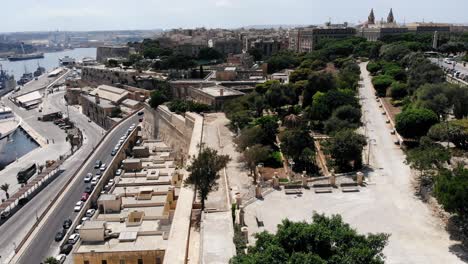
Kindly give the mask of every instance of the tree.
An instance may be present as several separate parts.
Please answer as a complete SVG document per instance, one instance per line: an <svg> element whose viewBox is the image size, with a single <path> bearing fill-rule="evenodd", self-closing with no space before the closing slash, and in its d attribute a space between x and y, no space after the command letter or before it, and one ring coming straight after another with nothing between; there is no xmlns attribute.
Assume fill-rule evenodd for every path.
<svg viewBox="0 0 468 264"><path fill-rule="evenodd" d="M382 68L380 64L376 62L369 62L366 68L367 68L368 71L373 75L375 75L378 71L382 70L380 69Z"/></svg>
<svg viewBox="0 0 468 264"><path fill-rule="evenodd" d="M438 174L435 178L434 193L439 203L441 203L445 210L449 212L457 214L466 220L468 213L468 170L461 165L459 165L452 171L445 169L440 170Z"/></svg>
<svg viewBox="0 0 468 264"><path fill-rule="evenodd" d="M263 131L260 126L254 126L252 127L247 127L243 129L242 129L241 133L238 137L233 140L237 144L237 148L239 151L243 151L247 148L257 144L261 144L262 140L265 136Z"/></svg>
<svg viewBox="0 0 468 264"><path fill-rule="evenodd" d="M257 178L256 167L259 163L268 159L272 150L269 146L265 146L258 144L257 144L250 147L246 148L242 154L242 158L241 160L246 163L246 164L254 178L254 183L256 183L257 182Z"/></svg>
<svg viewBox="0 0 468 264"><path fill-rule="evenodd" d="M366 144L366 140L364 136L353 131L354 130L346 129L338 132L330 139L329 152L333 159L336 165L340 171L345 171L351 168L355 170L361 168L362 164L362 150Z"/></svg>
<svg viewBox="0 0 468 264"><path fill-rule="evenodd" d="M436 141L447 141L451 142L458 148L464 150L468 150L468 119L462 120L454 120L446 122L436 124L431 127L428 132L428 137Z"/></svg>
<svg viewBox="0 0 468 264"><path fill-rule="evenodd" d="M274 116L263 116L254 120L254 125L259 125L262 130L261 142L265 145L269 145L273 146L275 144L276 140L276 135L278 132L279 125L278 124L278 118Z"/></svg>
<svg viewBox="0 0 468 264"><path fill-rule="evenodd" d="M110 114L110 117L114 118L119 117L121 117L122 113L122 111L120 107L118 106L114 108L113 108Z"/></svg>
<svg viewBox="0 0 468 264"><path fill-rule="evenodd" d="M187 169L191 173L185 181L186 184L189 184L194 186L201 200L201 209L204 210L205 208L205 201L209 193L215 189L218 185L217 180L220 177L219 172L221 169L225 168L230 159L229 155L219 155L217 151L213 149L203 146L202 145L198 156L194 157L192 162Z"/></svg>
<svg viewBox="0 0 468 264"><path fill-rule="evenodd" d="M279 52L272 56L267 60L268 66L268 73L274 73L281 70L290 68L294 68L298 66L300 62L300 61L296 54L291 52Z"/></svg>
<svg viewBox="0 0 468 264"><path fill-rule="evenodd" d="M47 257L44 261L45 264L58 264L60 263L55 257L49 256L51 257Z"/></svg>
<svg viewBox="0 0 468 264"><path fill-rule="evenodd" d="M382 252L388 241L389 234L374 234L360 235L352 228L342 220L341 216L337 215L333 215L330 217L314 213L312 219L312 223L302 222L293 222L287 219L283 220L278 226L276 234L271 234L266 231L256 234L256 240L255 245L248 248L248 253L238 255L230 260L230 264L245 264L249 263L264 264L281 264L285 263L298 264L352 263L355 264L383 264L385 258Z"/></svg>
<svg viewBox="0 0 468 264"><path fill-rule="evenodd" d="M360 109L351 105L344 105L339 107L334 110L332 116L333 116L342 120L345 120L351 123L359 124L361 119L362 114Z"/></svg>
<svg viewBox="0 0 468 264"><path fill-rule="evenodd" d="M1 185L0 188L1 190L5 192L6 198L9 199L9 195L10 197L8 190L9 192L9 187L11 186L7 183L5 183Z"/></svg>
<svg viewBox="0 0 468 264"><path fill-rule="evenodd" d="M398 62L411 52L411 50L407 47L398 43L383 45L380 51L380 57L384 60L389 61L393 61Z"/></svg>
<svg viewBox="0 0 468 264"><path fill-rule="evenodd" d="M156 109L158 106L168 101L168 97L161 91L160 90L156 90L151 92L149 103L151 107Z"/></svg>
<svg viewBox="0 0 468 264"><path fill-rule="evenodd" d="M391 76L385 75L377 75L379 76L375 76L372 80L372 83L378 95L382 97L386 96L388 86L389 87L395 81Z"/></svg>
<svg viewBox="0 0 468 264"><path fill-rule="evenodd" d="M209 47L205 47L205 48L200 49L198 57L198 59L203 60L218 60L223 58L223 56L221 53L214 49Z"/></svg>
<svg viewBox="0 0 468 264"><path fill-rule="evenodd" d="M308 131L299 129L293 129L291 130L287 130L283 132L280 136L281 145L281 149L284 155L294 159L296 162L301 156L305 148L309 148L314 149L313 144L313 140Z"/></svg>
<svg viewBox="0 0 468 264"><path fill-rule="evenodd" d="M402 112L396 116L396 129L403 137L408 138L419 138L426 135L431 126L438 123L438 118L436 114L432 111L428 109L422 108L416 108L412 109L408 109Z"/></svg>
<svg viewBox="0 0 468 264"><path fill-rule="evenodd" d="M390 95L394 100L401 99L407 95L408 93L407 89L407 85L404 83L398 82L394 82L391 84L390 91Z"/></svg>
<svg viewBox="0 0 468 264"><path fill-rule="evenodd" d="M335 88L336 84L335 79L333 75L329 73L311 73L308 77L308 82L303 92L303 106L306 107L312 104L313 96L318 92L327 92Z"/></svg>
<svg viewBox="0 0 468 264"><path fill-rule="evenodd" d="M451 155L441 145L433 142L427 137L421 137L420 144L417 148L411 149L407 152L406 160L410 166L414 169L418 170L422 176L431 176L430 173L438 169L441 169L445 163L449 161Z"/></svg>
<svg viewBox="0 0 468 264"><path fill-rule="evenodd" d="M263 55L262 51L258 48L250 48L248 51L248 53L252 56L254 61L258 61L262 60Z"/></svg>
<svg viewBox="0 0 468 264"><path fill-rule="evenodd" d="M331 90L325 93L318 92L313 96L312 105L307 111L311 119L318 120L325 120L329 118L332 114L334 110L341 106L345 105L349 105L355 107L360 107L357 99L355 96L354 91L346 89L343 90Z"/></svg>

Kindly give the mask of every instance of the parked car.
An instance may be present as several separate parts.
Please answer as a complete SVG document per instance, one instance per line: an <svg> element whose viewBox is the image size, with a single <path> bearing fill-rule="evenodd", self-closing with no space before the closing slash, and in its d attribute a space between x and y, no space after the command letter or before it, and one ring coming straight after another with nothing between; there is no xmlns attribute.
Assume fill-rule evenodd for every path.
<svg viewBox="0 0 468 264"><path fill-rule="evenodd" d="M89 194L91 194L93 189L93 187L91 186L86 186L85 190L83 191Z"/></svg>
<svg viewBox="0 0 468 264"><path fill-rule="evenodd" d="M90 217L85 216L84 218L83 216L80 223L83 224L85 222L90 220Z"/></svg>
<svg viewBox="0 0 468 264"><path fill-rule="evenodd" d="M100 178L101 174L101 171L100 170L96 171L96 175L95 173L96 177Z"/></svg>
<svg viewBox="0 0 468 264"><path fill-rule="evenodd" d="M102 164L100 168L100 171L105 171L106 169L106 164Z"/></svg>
<svg viewBox="0 0 468 264"><path fill-rule="evenodd" d="M92 177L92 173L87 173L85 177L84 176L84 181L85 183L89 183L91 181Z"/></svg>
<svg viewBox="0 0 468 264"><path fill-rule="evenodd" d="M60 248L60 254L63 254L67 255L72 251L73 247L73 245L72 244L68 244L68 243L64 245Z"/></svg>
<svg viewBox="0 0 468 264"><path fill-rule="evenodd" d="M95 177L94 177L91 182L91 186L93 187L97 185L99 178Z"/></svg>
<svg viewBox="0 0 468 264"><path fill-rule="evenodd" d="M101 160L97 160L95 163L95 164L94 168L98 169L98 167L99 169L102 163Z"/></svg>
<svg viewBox="0 0 468 264"><path fill-rule="evenodd" d="M60 242L64 237L66 233L65 230L61 229L63 230L58 231L55 236L55 240L56 242Z"/></svg>
<svg viewBox="0 0 468 264"><path fill-rule="evenodd" d="M143 113L145 112L141 111L139 113L138 111L138 116L141 116L145 114Z"/></svg>
<svg viewBox="0 0 468 264"><path fill-rule="evenodd" d="M125 135L121 137L120 140L125 141L126 137Z"/></svg>
<svg viewBox="0 0 468 264"><path fill-rule="evenodd" d="M81 201L85 201L89 198L89 194L85 192L84 192L81 197Z"/></svg>
<svg viewBox="0 0 468 264"><path fill-rule="evenodd" d="M0 214L0 219L5 219L9 217L11 213L9 212L11 211L5 211Z"/></svg>
<svg viewBox="0 0 468 264"><path fill-rule="evenodd" d="M71 219L67 219L65 220L64 220L63 224L63 228L66 229L70 228L72 224L72 220Z"/></svg>
<svg viewBox="0 0 468 264"><path fill-rule="evenodd" d="M87 216L85 217L92 217L95 213L96 210L94 209L89 209L87 210L85 215Z"/></svg>
<svg viewBox="0 0 468 264"><path fill-rule="evenodd" d="M70 235L68 239L68 243L72 245L73 245L78 241L80 237L78 233L73 233L75 234Z"/></svg>
<svg viewBox="0 0 468 264"><path fill-rule="evenodd" d="M117 152L116 150L112 150L111 152L111 156L115 156Z"/></svg>
<svg viewBox="0 0 468 264"><path fill-rule="evenodd" d="M115 173L116 176L120 176L122 174L123 170L121 169L117 169L117 171Z"/></svg>
<svg viewBox="0 0 468 264"><path fill-rule="evenodd" d="M82 227L82 225L80 224L75 227L75 231L77 234Z"/></svg>
<svg viewBox="0 0 468 264"><path fill-rule="evenodd" d="M75 213L76 212L80 211L84 203L82 202L84 201L78 201L75 206L74 209Z"/></svg>
<svg viewBox="0 0 468 264"><path fill-rule="evenodd" d="M66 258L66 255L64 254L60 254L55 257L55 258L58 262L60 264L64 263Z"/></svg>

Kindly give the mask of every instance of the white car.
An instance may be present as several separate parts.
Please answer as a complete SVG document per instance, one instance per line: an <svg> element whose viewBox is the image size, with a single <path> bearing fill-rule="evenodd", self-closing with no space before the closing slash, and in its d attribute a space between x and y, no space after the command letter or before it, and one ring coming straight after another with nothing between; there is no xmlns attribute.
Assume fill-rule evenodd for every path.
<svg viewBox="0 0 468 264"><path fill-rule="evenodd" d="M81 221L82 225L84 222L91 220L89 219L91 218L86 216L82 218Z"/></svg>
<svg viewBox="0 0 468 264"><path fill-rule="evenodd" d="M75 233L71 235L70 236L68 240L68 243L73 245L78 241L80 237L78 233Z"/></svg>
<svg viewBox="0 0 468 264"><path fill-rule="evenodd" d="M125 141L126 137L125 135L121 137L120 140Z"/></svg>
<svg viewBox="0 0 468 264"><path fill-rule="evenodd" d="M87 183L91 181L93 176L92 177L92 173L87 173L85 177L84 178L84 182Z"/></svg>
<svg viewBox="0 0 468 264"><path fill-rule="evenodd" d="M122 173L123 172L122 169L118 169L115 173L116 176L120 176Z"/></svg>
<svg viewBox="0 0 468 264"><path fill-rule="evenodd" d="M75 213L76 212L80 211L84 203L83 201L78 201L75 206L74 209Z"/></svg>
<svg viewBox="0 0 468 264"><path fill-rule="evenodd" d="M82 227L81 223L79 226L78 224L75 228L75 232L79 232L79 231Z"/></svg>
<svg viewBox="0 0 468 264"><path fill-rule="evenodd" d="M89 218L91 218L94 214L96 210L94 209L88 209L86 212L85 216Z"/></svg>
<svg viewBox="0 0 468 264"><path fill-rule="evenodd" d="M100 170L101 171L105 171L106 169L106 164L105 163L101 165Z"/></svg>
<svg viewBox="0 0 468 264"><path fill-rule="evenodd" d="M118 142L118 144L119 146L123 144L124 140L120 139Z"/></svg>
<svg viewBox="0 0 468 264"><path fill-rule="evenodd" d="M98 181L98 179L94 178L93 179L91 182L91 186L93 186L93 187L97 185Z"/></svg>
<svg viewBox="0 0 468 264"><path fill-rule="evenodd" d="M61 264L65 262L66 256L65 254L60 254L55 257L55 258L58 262L59 263Z"/></svg>

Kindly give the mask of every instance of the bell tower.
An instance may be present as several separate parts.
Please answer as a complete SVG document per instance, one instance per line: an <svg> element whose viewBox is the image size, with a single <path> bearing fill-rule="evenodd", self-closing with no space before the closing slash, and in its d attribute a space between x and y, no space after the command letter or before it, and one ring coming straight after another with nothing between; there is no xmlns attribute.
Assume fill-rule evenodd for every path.
<svg viewBox="0 0 468 264"><path fill-rule="evenodd" d="M368 17L368 24L373 24L371 25L375 24L375 18L373 9L371 9L371 11Z"/></svg>
<svg viewBox="0 0 468 264"><path fill-rule="evenodd" d="M387 18L387 23L395 23L394 17L393 13L392 8L391 8Z"/></svg>

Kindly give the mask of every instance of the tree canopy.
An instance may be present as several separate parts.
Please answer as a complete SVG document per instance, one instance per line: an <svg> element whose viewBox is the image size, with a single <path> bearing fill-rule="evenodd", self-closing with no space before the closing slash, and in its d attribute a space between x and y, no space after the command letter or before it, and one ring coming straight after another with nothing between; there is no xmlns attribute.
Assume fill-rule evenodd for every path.
<svg viewBox="0 0 468 264"><path fill-rule="evenodd" d="M404 111L396 116L396 129L403 137L410 138L419 138L426 135L431 126L438 123L438 118L436 114L432 111L428 109L422 108L416 108L412 109L408 109Z"/></svg>
<svg viewBox="0 0 468 264"><path fill-rule="evenodd" d="M272 234L265 231L261 233L256 234L256 242L254 246L248 247L248 254L239 254L230 260L230 264L248 264L252 263L261 264L282 264L286 263L297 264L345 263L362 264L383 264L385 259L382 251L387 244L389 235L381 233L377 234L362 235L345 223L339 215L334 215L330 217L314 213L312 219L312 223L302 222L293 222L287 219L282 221L278 226L277 234Z"/></svg>

